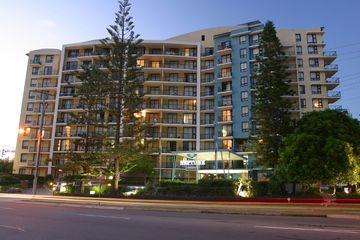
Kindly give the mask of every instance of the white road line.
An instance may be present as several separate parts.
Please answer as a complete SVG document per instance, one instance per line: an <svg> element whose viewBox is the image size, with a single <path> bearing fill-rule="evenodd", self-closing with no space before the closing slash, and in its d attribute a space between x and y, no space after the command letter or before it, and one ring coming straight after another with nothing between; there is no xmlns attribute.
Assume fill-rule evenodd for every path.
<svg viewBox="0 0 360 240"><path fill-rule="evenodd" d="M26 231L22 228L14 226L4 225L0 225L0 228L3 228L15 230L23 232L24 232Z"/></svg>
<svg viewBox="0 0 360 240"><path fill-rule="evenodd" d="M0 207L0 209L9 210L14 210L14 208L2 207Z"/></svg>
<svg viewBox="0 0 360 240"><path fill-rule="evenodd" d="M126 217L117 216L105 215L101 215L85 214L78 214L76 215L91 217L107 218L113 219L117 219L130 220L130 218Z"/></svg>
<svg viewBox="0 0 360 240"><path fill-rule="evenodd" d="M342 233L356 234L360 234L360 231L356 230L338 229L319 228L307 228L289 227L270 226L258 225L253 226L256 228L277 229L282 230L287 230L304 231L308 231L323 232Z"/></svg>

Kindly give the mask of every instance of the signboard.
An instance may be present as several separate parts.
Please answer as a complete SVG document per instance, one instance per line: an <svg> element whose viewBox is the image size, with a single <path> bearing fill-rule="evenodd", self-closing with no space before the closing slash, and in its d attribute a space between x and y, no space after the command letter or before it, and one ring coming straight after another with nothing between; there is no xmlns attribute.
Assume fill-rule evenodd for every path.
<svg viewBox="0 0 360 240"><path fill-rule="evenodd" d="M203 160L195 160L188 159L180 161L180 166L190 166L205 165L205 161Z"/></svg>

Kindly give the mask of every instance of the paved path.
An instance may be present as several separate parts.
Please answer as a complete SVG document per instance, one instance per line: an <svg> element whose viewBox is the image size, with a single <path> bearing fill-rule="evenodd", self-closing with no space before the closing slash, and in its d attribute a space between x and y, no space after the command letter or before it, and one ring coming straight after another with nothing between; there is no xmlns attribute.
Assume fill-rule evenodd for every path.
<svg viewBox="0 0 360 240"><path fill-rule="evenodd" d="M124 239L128 240L137 239L154 239L158 240L165 239L177 240L182 239L243 239L250 240L265 239L269 240L280 239L293 239L299 240L303 239L320 240L325 239L329 240L336 239L360 239L360 222L352 219L338 219L310 217L261 216L257 215L215 214L192 212L170 212L129 209L120 207L111 209L88 208L74 205L51 205L41 202L30 202L19 199L2 197L0 201L0 239L13 240L44 240L48 239L58 240Z"/></svg>

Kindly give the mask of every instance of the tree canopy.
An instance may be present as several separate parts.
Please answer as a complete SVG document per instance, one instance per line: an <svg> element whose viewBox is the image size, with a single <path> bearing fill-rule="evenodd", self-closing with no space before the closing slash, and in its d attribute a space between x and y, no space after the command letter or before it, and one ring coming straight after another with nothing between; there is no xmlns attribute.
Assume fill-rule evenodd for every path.
<svg viewBox="0 0 360 240"><path fill-rule="evenodd" d="M359 161L360 139L360 126L359 121L350 117L344 112L333 110L325 110L323 111L316 111L305 114L298 123L293 133L286 137L285 142L285 146L280 152L280 160L275 169L275 175L286 181L302 183L308 183L325 182L333 184L341 182L344 183L355 183L359 181L360 159Z"/></svg>

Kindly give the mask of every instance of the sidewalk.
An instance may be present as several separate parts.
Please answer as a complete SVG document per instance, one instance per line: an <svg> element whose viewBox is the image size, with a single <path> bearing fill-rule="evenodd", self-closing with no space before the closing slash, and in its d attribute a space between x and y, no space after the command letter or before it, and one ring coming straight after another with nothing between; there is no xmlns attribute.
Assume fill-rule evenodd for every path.
<svg viewBox="0 0 360 240"><path fill-rule="evenodd" d="M19 199L21 202L56 205L63 205L71 207L105 208L110 209L134 209L141 210L164 211L189 212L217 213L228 214L259 215L282 216L326 217L347 218L360 220L360 204L343 204L333 203L326 207L320 205L322 204L304 203L267 203L245 202L224 202L218 201L214 202L208 201L190 201L168 200L148 200L136 199L102 198L74 197L52 196L37 196L18 194L0 194L0 198L10 198Z"/></svg>

